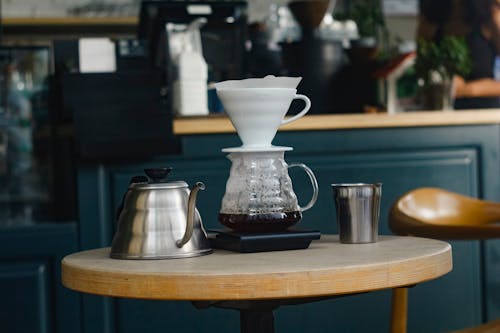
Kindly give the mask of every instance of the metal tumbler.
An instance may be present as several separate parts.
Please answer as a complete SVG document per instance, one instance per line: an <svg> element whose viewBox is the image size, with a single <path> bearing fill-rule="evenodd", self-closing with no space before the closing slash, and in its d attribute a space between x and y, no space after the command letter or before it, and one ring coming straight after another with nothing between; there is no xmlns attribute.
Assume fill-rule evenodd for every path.
<svg viewBox="0 0 500 333"><path fill-rule="evenodd" d="M337 213L337 221L339 229L340 243L372 243L377 242L378 234L378 224L380 212L381 183L369 184L359 183L353 184L332 184L333 196Z"/></svg>

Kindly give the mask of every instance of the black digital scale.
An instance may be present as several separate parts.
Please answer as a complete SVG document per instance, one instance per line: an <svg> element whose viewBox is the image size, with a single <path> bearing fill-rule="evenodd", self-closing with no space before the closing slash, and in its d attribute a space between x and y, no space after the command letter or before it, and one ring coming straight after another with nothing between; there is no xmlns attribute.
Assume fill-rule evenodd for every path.
<svg viewBox="0 0 500 333"><path fill-rule="evenodd" d="M320 239L321 235L320 231L314 231L293 229L278 232L268 233L246 233L229 230L210 230L208 236L212 247L236 252L246 253L289 250L304 249L308 248L312 240Z"/></svg>

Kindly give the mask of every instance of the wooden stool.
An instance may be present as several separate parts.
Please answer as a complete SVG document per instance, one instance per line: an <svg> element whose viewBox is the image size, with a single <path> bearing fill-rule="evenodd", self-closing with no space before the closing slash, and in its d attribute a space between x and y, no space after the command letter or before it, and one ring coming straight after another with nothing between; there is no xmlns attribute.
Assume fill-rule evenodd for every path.
<svg viewBox="0 0 500 333"><path fill-rule="evenodd" d="M389 215L389 227L396 234L442 239L473 240L480 240L500 238L500 224L496 223L500 221L500 203L477 199L438 188L418 188L403 195L392 205ZM395 288L393 292L393 298L391 332L406 332L407 320L407 308L408 288ZM500 332L500 319L472 328L457 331L453 333L487 333Z"/></svg>

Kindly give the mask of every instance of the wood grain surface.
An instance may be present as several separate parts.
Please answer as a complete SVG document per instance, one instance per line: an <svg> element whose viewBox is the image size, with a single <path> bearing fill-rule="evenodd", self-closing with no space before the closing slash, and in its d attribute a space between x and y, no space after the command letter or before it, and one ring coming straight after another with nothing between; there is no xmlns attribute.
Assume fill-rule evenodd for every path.
<svg viewBox="0 0 500 333"><path fill-rule="evenodd" d="M392 115L386 113L372 114L332 114L310 115L305 116L296 121L283 126L278 129L282 131L330 130L341 129L374 128L441 126L488 124L500 124L500 110L469 110L465 111L433 111L403 112ZM236 132L227 116L219 114L200 117L179 117L173 120L173 132L178 135L201 134L229 133Z"/></svg>
<svg viewBox="0 0 500 333"><path fill-rule="evenodd" d="M71 254L62 260L62 281L65 286L76 291L101 295L132 298L170 300L248 300L297 298L315 296L328 296L370 291L414 284L437 278L452 270L451 246L446 242L422 238L395 236L380 236L379 242L370 244L340 244L337 236L323 235L321 240L314 241L308 249L244 254L220 250L215 250L213 254L193 258L162 260L121 260L109 258L109 247Z"/></svg>

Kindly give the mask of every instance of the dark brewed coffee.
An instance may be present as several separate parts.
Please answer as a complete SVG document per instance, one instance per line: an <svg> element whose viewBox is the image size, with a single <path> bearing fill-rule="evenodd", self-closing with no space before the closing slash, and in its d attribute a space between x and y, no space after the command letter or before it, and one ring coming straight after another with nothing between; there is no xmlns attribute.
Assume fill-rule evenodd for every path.
<svg viewBox="0 0 500 333"><path fill-rule="evenodd" d="M218 217L219 222L225 226L231 229L242 232L273 232L282 231L286 229L300 221L302 217L302 213L299 211L294 211L292 212L282 212L258 214L228 214L220 213Z"/></svg>

